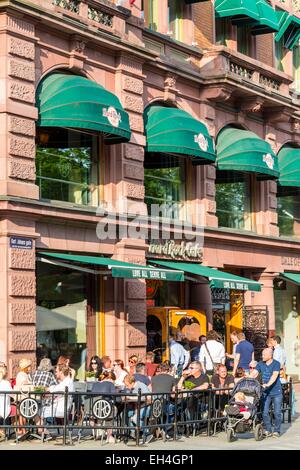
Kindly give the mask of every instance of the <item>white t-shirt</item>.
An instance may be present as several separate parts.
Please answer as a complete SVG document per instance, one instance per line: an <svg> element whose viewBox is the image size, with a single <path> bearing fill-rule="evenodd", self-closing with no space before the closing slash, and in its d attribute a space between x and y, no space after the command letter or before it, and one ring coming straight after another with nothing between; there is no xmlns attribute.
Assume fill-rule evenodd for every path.
<svg viewBox="0 0 300 470"><path fill-rule="evenodd" d="M215 340L208 340L205 344L201 346L200 352L199 359L201 363L204 363L206 371L207 370L213 370L214 367L210 357L210 355L214 363L217 364L224 363L225 359L225 349L223 344ZM206 348L207 345L207 350Z"/></svg>
<svg viewBox="0 0 300 470"><path fill-rule="evenodd" d="M43 417L64 417L64 403L65 399L64 394L60 394L52 397L51 405L45 406L42 413ZM59 392L65 392L65 388L68 387L68 392L73 394L74 390L74 384L72 378L68 377L64 377L66 378L58 384L49 387L49 391L52 393ZM67 406L69 412L73 401L73 395L68 396L68 401Z"/></svg>
<svg viewBox="0 0 300 470"><path fill-rule="evenodd" d="M122 370L119 377L117 378L115 382L115 386L120 387L124 386L124 379L128 374L128 372L124 370Z"/></svg>
<svg viewBox="0 0 300 470"><path fill-rule="evenodd" d="M11 409L10 402L10 398L9 394L0 394L0 418L4 418L5 419L9 416ZM0 391L3 391L8 392L12 391L12 388L9 381L2 379L4 380L0 380Z"/></svg>

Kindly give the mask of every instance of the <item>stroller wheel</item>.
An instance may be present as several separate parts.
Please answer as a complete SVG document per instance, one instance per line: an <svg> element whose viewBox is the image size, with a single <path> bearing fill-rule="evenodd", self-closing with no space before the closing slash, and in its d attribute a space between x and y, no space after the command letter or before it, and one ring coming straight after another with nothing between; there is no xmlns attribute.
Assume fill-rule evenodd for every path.
<svg viewBox="0 0 300 470"><path fill-rule="evenodd" d="M255 440L257 441L261 441L263 438L263 428L262 424L259 424L255 426L254 432Z"/></svg>
<svg viewBox="0 0 300 470"><path fill-rule="evenodd" d="M228 428L226 434L227 432L227 442L229 442L229 443L233 441L234 439L234 433L232 429Z"/></svg>

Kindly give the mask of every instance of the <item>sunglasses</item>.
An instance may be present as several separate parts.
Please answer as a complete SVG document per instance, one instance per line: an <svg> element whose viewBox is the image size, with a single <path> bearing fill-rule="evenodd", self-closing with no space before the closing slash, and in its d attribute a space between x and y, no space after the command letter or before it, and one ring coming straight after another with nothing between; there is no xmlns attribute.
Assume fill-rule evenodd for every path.
<svg viewBox="0 0 300 470"><path fill-rule="evenodd" d="M97 364L97 362L95 361L91 361L91 364Z"/></svg>
<svg viewBox="0 0 300 470"><path fill-rule="evenodd" d="M128 360L130 361L128 362L133 364L137 362L133 360Z"/></svg>
<svg viewBox="0 0 300 470"><path fill-rule="evenodd" d="M120 364L114 363L113 365L114 367L119 365Z"/></svg>

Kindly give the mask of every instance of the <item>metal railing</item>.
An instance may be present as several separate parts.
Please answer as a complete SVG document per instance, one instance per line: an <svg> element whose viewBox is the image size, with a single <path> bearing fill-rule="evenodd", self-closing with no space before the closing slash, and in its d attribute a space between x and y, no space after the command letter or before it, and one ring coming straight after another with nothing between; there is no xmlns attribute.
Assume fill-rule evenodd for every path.
<svg viewBox="0 0 300 470"><path fill-rule="evenodd" d="M203 391L182 391L176 390L172 393L138 393L97 394L85 391L70 393L66 387L65 392L0 392L0 431L6 440L14 439L17 443L28 437L39 439L46 442L53 437L62 439L62 445L71 445L87 439L94 439L101 438L101 445L106 440L127 443L131 441L138 446L146 442L149 436L161 437L164 441L170 438L175 440L183 436L195 436L201 434L208 436L224 429L224 424L228 418L224 414L224 409L231 397L229 388L215 389L210 389ZM293 393L292 382L283 385L282 421L291 423L292 415L292 397Z"/></svg>

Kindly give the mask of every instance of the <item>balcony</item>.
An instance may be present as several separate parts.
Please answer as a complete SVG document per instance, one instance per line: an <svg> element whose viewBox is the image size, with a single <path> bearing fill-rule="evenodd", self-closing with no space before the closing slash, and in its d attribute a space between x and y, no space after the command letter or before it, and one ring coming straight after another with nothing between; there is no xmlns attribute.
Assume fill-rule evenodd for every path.
<svg viewBox="0 0 300 470"><path fill-rule="evenodd" d="M290 94L290 87L293 82L293 77L279 71L256 60L222 46L216 46L213 50L205 51L200 62L200 68L201 78L205 80L207 84L205 90L203 90L203 98L215 101L227 101L236 107L249 112L262 113L272 121L288 121L296 109L293 104Z"/></svg>

